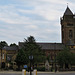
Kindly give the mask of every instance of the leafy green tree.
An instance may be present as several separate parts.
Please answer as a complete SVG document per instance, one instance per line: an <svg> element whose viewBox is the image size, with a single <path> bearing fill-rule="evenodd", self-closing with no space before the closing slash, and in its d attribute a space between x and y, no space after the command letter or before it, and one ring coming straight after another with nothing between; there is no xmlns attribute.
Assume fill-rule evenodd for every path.
<svg viewBox="0 0 75 75"><path fill-rule="evenodd" d="M36 44L38 43L35 42L35 40L33 36L32 36L28 37L28 38L24 40L24 47L23 48L28 59L30 55L33 55L33 62L36 64L40 62L44 62L46 57L45 58L45 53L42 51L40 46Z"/></svg>
<svg viewBox="0 0 75 75"><path fill-rule="evenodd" d="M1 41L0 44L0 48L1 50L4 46L8 46L7 42L3 41Z"/></svg>
<svg viewBox="0 0 75 75"><path fill-rule="evenodd" d="M12 44L9 45L11 46L18 46L14 43Z"/></svg>
<svg viewBox="0 0 75 75"><path fill-rule="evenodd" d="M75 65L75 53L72 53L72 62L71 60L72 65Z"/></svg>
<svg viewBox="0 0 75 75"><path fill-rule="evenodd" d="M26 64L30 63L29 62L29 56L33 55L33 59L32 63L34 64L35 63L36 64L40 62L44 62L45 60L45 53L42 51L40 46L36 44L38 43L35 42L35 40L33 36L31 36L26 39L24 39L24 45L22 49L20 50L19 51L17 55L16 60L15 60L18 66Z"/></svg>
<svg viewBox="0 0 75 75"><path fill-rule="evenodd" d="M15 60L19 68L20 68L21 65L27 64L28 61L26 60L28 60L25 54L23 49L19 50L19 51L17 55Z"/></svg>
<svg viewBox="0 0 75 75"><path fill-rule="evenodd" d="M65 66L71 64L72 64L73 59L72 61L73 57L73 55L70 51L69 48L65 48L63 51L59 52L56 58L57 58L57 63L58 61L59 65L63 66L65 63Z"/></svg>

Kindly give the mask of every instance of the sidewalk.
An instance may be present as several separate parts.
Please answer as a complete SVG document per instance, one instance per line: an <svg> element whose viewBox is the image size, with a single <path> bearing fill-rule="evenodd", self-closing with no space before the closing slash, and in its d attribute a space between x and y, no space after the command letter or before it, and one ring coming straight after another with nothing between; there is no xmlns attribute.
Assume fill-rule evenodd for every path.
<svg viewBox="0 0 75 75"><path fill-rule="evenodd" d="M54 72L49 72L41 71L37 71L37 73L75 73L75 71L70 71L58 72L60 71ZM21 71L16 71L10 70L8 71L0 71L0 73L18 73L18 74L23 72ZM26 73L30 73L31 72L26 71ZM33 73L33 72L32 71L32 73Z"/></svg>

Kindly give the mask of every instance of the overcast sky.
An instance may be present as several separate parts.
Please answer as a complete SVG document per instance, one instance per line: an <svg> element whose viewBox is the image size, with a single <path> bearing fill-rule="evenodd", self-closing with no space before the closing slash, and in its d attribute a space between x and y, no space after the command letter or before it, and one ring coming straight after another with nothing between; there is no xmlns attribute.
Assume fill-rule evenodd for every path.
<svg viewBox="0 0 75 75"><path fill-rule="evenodd" d="M18 42L22 42L24 39L25 38L29 37L30 35L34 36L37 42L48 42L53 43L57 42L60 43L61 41L61 32L60 17L62 17L67 7L67 2L70 9L71 9L74 14L75 10L75 0L0 0L0 41L5 41L9 44L14 43L18 44Z"/></svg>

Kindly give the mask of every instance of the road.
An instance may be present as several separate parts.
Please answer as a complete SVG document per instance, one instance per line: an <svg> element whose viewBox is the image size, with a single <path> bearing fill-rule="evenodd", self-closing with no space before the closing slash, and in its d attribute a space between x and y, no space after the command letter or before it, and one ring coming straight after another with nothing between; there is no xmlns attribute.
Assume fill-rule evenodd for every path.
<svg viewBox="0 0 75 75"><path fill-rule="evenodd" d="M37 75L75 75L75 72L55 72L57 73L51 72L37 72ZM9 71L2 71L4 72L0 71L0 75L22 75L22 72L18 72L12 71L13 72ZM27 71L26 75L30 75L29 71L28 73ZM33 74L32 73L32 75L33 75Z"/></svg>

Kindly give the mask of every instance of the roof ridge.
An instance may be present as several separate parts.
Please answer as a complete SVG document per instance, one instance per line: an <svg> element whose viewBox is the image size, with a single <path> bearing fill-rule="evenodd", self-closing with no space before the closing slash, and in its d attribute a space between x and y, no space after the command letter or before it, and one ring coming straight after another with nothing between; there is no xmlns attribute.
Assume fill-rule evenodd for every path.
<svg viewBox="0 0 75 75"><path fill-rule="evenodd" d="M73 14L69 7L67 6L66 10L65 11L64 15L73 15Z"/></svg>

